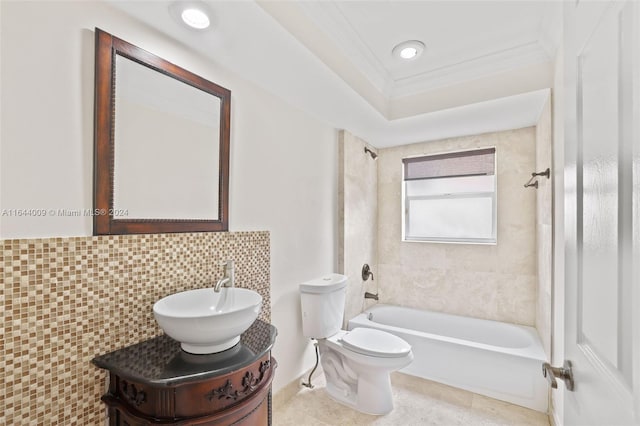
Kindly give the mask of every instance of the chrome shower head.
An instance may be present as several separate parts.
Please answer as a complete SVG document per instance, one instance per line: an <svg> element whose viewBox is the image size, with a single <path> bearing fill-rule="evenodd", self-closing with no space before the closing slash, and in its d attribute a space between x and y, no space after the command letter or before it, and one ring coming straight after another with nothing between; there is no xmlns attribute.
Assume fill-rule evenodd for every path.
<svg viewBox="0 0 640 426"><path fill-rule="evenodd" d="M378 156L378 154L374 152L370 149L367 147L365 147L364 150L365 153L369 153L374 161Z"/></svg>

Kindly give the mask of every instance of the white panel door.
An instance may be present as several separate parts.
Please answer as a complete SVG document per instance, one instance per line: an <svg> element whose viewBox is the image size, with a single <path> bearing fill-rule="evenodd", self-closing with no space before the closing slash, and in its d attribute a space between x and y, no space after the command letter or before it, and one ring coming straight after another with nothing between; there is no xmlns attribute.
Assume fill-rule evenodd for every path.
<svg viewBox="0 0 640 426"><path fill-rule="evenodd" d="M638 208L639 139L640 32L639 5L636 1L572 1L565 3L565 120L565 357L572 362L575 385L574 392L564 391L564 421L566 425L640 425L640 275L637 270L640 262L639 240L640 212Z"/></svg>

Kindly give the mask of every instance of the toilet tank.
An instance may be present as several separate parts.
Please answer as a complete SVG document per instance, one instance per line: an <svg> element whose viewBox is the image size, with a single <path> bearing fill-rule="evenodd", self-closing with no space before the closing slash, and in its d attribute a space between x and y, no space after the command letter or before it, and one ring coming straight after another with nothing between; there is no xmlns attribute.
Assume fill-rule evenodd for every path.
<svg viewBox="0 0 640 426"><path fill-rule="evenodd" d="M341 329L343 320L345 304L347 277L343 275L333 273L300 284L302 316L303 333L306 337L319 339L329 337L336 333Z"/></svg>

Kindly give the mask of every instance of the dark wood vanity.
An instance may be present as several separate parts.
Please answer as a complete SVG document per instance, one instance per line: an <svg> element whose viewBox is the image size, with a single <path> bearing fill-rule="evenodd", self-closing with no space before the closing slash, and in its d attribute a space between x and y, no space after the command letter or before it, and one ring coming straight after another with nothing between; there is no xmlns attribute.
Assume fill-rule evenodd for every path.
<svg viewBox="0 0 640 426"><path fill-rule="evenodd" d="M256 321L242 336L240 343L224 352L208 355L195 355L184 352L178 342L164 335L94 358L92 363L110 372L109 391L101 398L109 408L109 425L128 425L132 426L161 424L182 425L271 425L271 384L277 363L271 356L271 350L277 333L275 327L260 320Z"/></svg>

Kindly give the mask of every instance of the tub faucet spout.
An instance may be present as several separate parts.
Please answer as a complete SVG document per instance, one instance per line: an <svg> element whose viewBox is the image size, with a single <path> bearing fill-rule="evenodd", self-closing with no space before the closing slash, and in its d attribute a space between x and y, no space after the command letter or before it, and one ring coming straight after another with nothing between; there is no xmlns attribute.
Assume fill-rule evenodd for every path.
<svg viewBox="0 0 640 426"><path fill-rule="evenodd" d="M364 298L367 299L372 299L378 301L379 298L377 293L375 294L369 292L365 292Z"/></svg>

